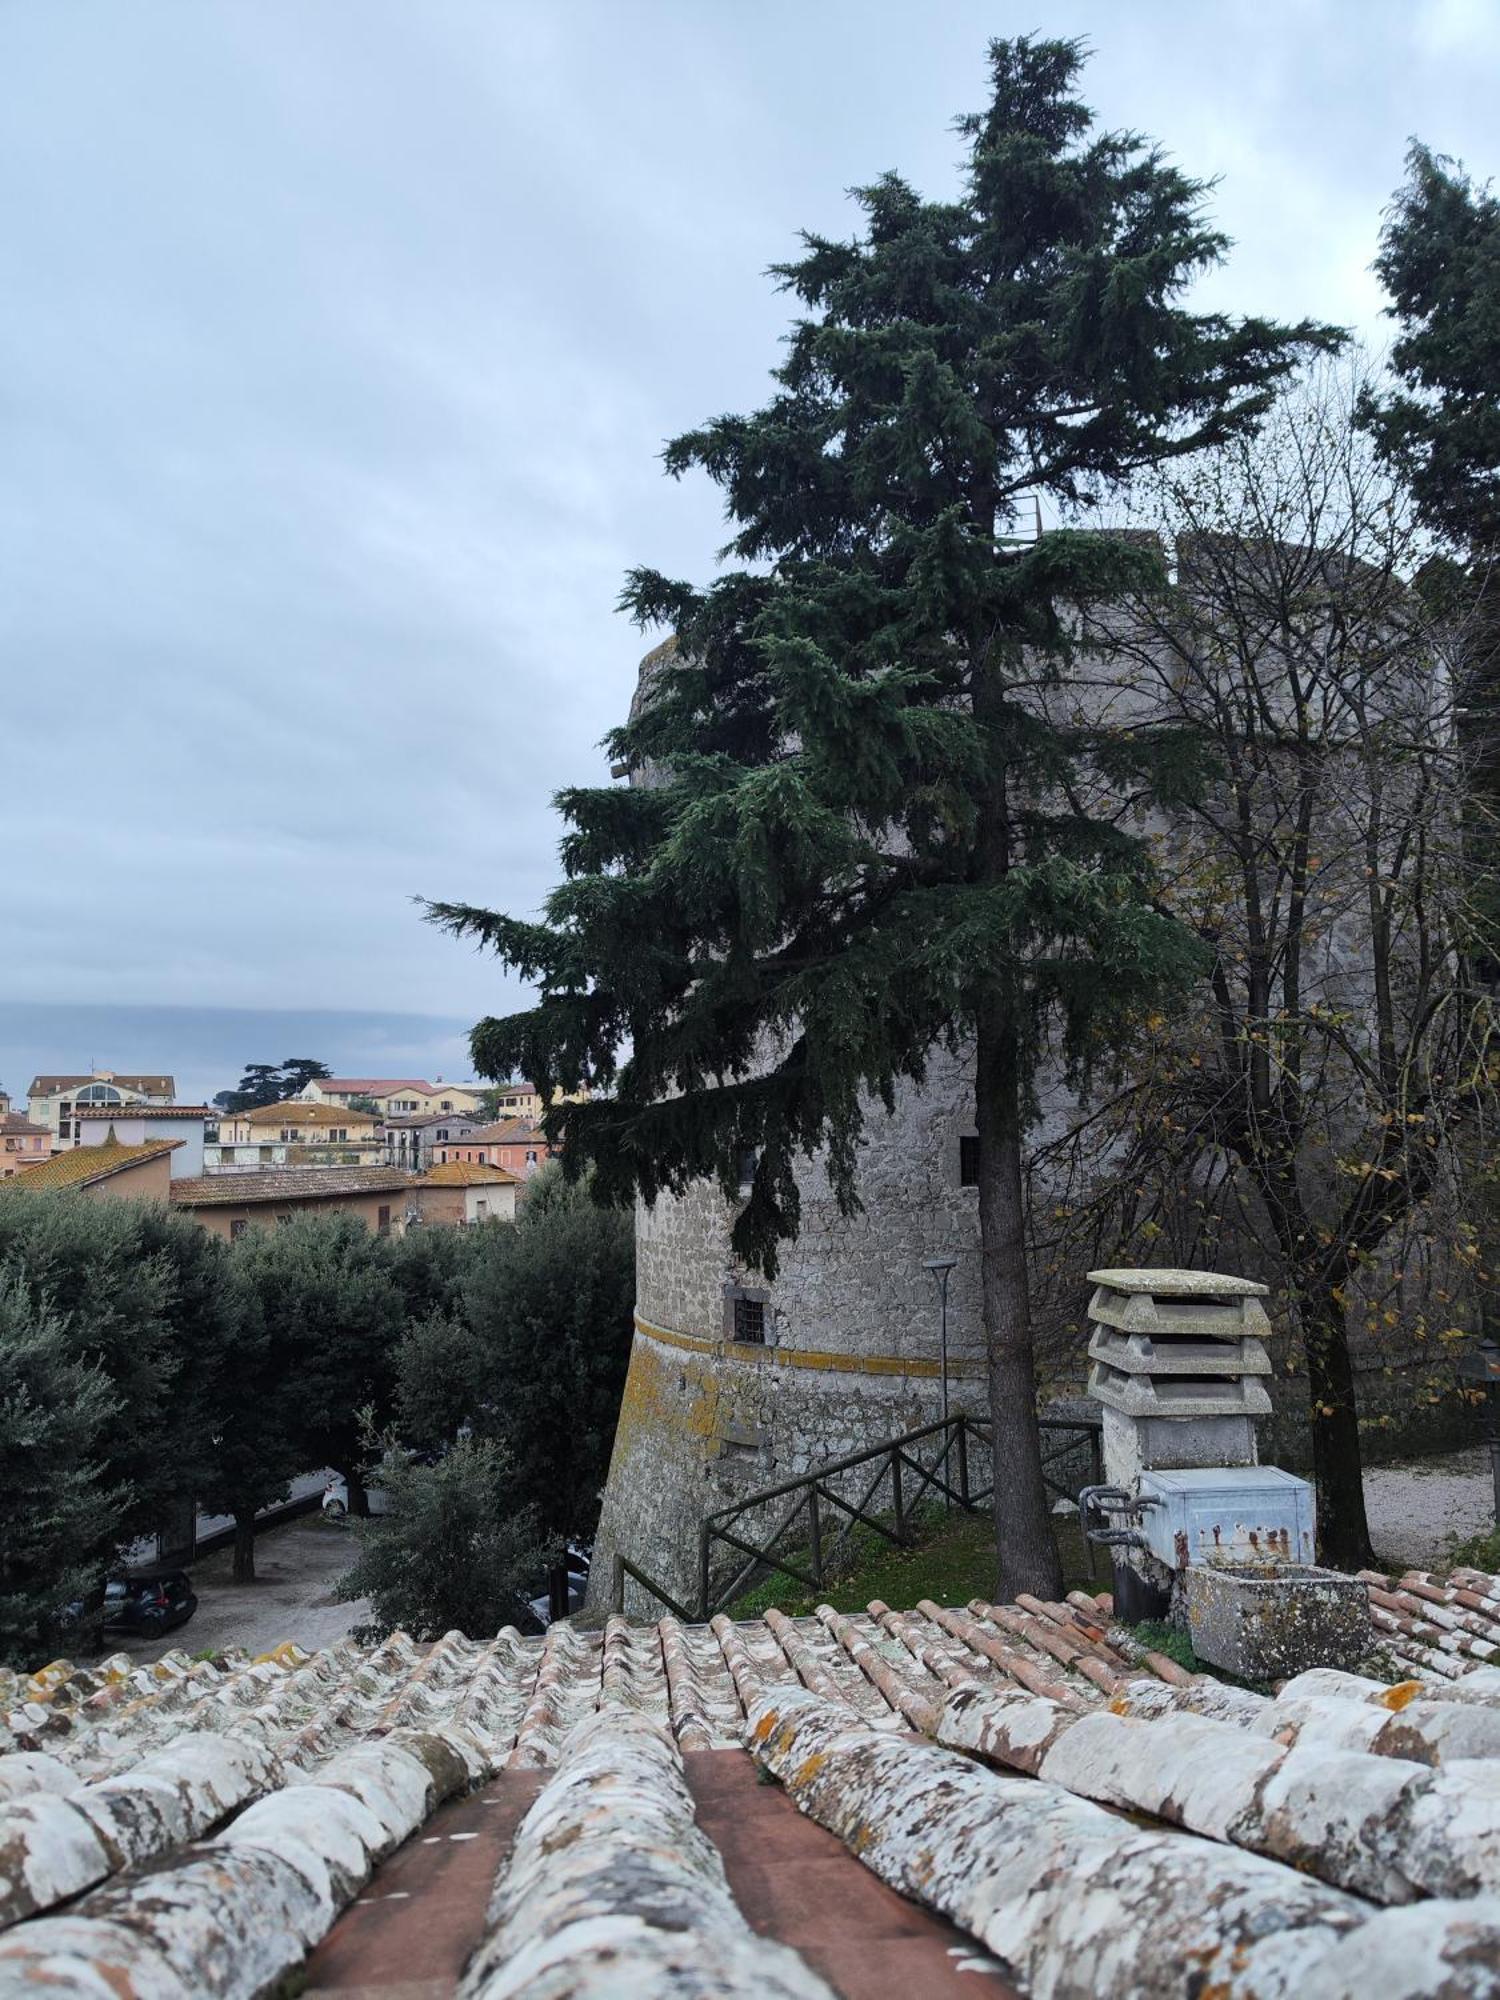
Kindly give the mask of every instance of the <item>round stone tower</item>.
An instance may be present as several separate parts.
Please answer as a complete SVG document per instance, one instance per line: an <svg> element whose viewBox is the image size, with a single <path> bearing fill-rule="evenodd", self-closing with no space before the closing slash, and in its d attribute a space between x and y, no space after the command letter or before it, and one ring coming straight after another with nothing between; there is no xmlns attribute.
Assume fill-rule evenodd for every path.
<svg viewBox="0 0 1500 2000"><path fill-rule="evenodd" d="M734 1211L713 1181L637 1208L637 1295L634 1341L596 1544L596 1595L607 1591L613 1553L624 1554L674 1594L690 1593L696 1581L697 1531L703 1516L753 1490L939 1417L942 1405L939 1293L924 1258L955 1256L948 1289L949 1408L984 1411L984 1347L979 1297L977 1189L967 1184L974 1125L972 1059L934 1050L924 1085L899 1089L894 1115L872 1103L858 1170L863 1212L841 1215L820 1160L799 1167L802 1226L771 1281L738 1265L729 1248ZM670 640L643 660L633 713L676 648Z"/></svg>

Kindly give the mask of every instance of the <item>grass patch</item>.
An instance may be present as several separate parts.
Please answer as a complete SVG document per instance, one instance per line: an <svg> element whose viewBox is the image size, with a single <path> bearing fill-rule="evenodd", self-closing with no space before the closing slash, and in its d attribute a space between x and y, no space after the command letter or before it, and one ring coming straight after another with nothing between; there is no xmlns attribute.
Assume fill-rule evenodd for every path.
<svg viewBox="0 0 1500 2000"><path fill-rule="evenodd" d="M1434 1568L1467 1566L1492 1574L1500 1571L1500 1525L1486 1532L1452 1544Z"/></svg>
<svg viewBox="0 0 1500 2000"><path fill-rule="evenodd" d="M857 1522L842 1549L836 1572L826 1576L821 1590L809 1591L793 1577L777 1573L769 1575L726 1607L735 1620L760 1618L773 1606L792 1617L811 1614L822 1602L844 1612L861 1611L876 1598L904 1611L924 1597L942 1605L965 1605L971 1598L992 1599L997 1584L993 1521L987 1509L978 1513L948 1512L936 1504L919 1508L911 1523L913 1540L900 1548ZM1067 1588L1105 1589L1108 1576L1102 1564L1097 1582L1090 1575L1087 1547L1075 1515L1051 1517ZM787 1550L787 1560L804 1569L811 1559L806 1547Z"/></svg>

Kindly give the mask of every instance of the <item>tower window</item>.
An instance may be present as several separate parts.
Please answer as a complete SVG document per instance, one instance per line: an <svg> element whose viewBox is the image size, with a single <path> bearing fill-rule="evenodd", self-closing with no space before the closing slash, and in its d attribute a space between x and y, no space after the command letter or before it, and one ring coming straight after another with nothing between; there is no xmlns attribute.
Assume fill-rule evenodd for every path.
<svg viewBox="0 0 1500 2000"><path fill-rule="evenodd" d="M979 1179L979 1140L977 1134L963 1134L959 1140L959 1185L965 1187L977 1187Z"/></svg>
<svg viewBox="0 0 1500 2000"><path fill-rule="evenodd" d="M733 1336L736 1341L757 1344L765 1344L765 1305L762 1299L739 1296L734 1301Z"/></svg>

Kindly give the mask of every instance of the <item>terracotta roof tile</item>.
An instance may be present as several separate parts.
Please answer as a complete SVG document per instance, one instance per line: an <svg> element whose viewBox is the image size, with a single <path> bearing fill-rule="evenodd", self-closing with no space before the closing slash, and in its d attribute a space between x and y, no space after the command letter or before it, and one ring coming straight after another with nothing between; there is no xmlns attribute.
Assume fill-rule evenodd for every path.
<svg viewBox="0 0 1500 2000"><path fill-rule="evenodd" d="M1 1184L6 1191L40 1192L88 1186L175 1151L184 1143L179 1140L154 1140L135 1145L105 1144L84 1145L53 1155L50 1159L23 1169Z"/></svg>
<svg viewBox="0 0 1500 2000"><path fill-rule="evenodd" d="M447 1186L492 1185L520 1185L520 1177L504 1169L482 1163L454 1161L435 1166L427 1171L420 1178L420 1185Z"/></svg>
<svg viewBox="0 0 1500 2000"><path fill-rule="evenodd" d="M89 1671L58 1662L33 1676L0 1675L0 1989L251 1996L292 1978L322 1938L371 1939L393 1979L401 1941L453 1921L451 1892L383 1897L381 1866L452 1798L478 1787L481 1803L527 1769L544 1775L474 1912L463 1996L648 1991L819 1996L820 1921L839 1897L838 1868L867 1871L976 1939L971 1965L1030 1993L1190 1992L1221 1972L1225 1995L1493 1994L1500 1953L1500 1670L1473 1663L1394 1689L1356 1675L1317 1670L1267 1695L1196 1676L1132 1647L1100 1598L891 1608L744 1623L553 1626L543 1640L442 1638L195 1662L179 1651L144 1669L120 1654ZM684 1756L746 1760L747 1750L805 1815L843 1843L799 1906L804 1961L750 1930L722 1836L696 1812ZM1373 1590L1465 1612L1500 1632L1500 1580L1463 1571L1382 1579ZM402 1858L402 1885L424 1879Z"/></svg>
<svg viewBox="0 0 1500 2000"><path fill-rule="evenodd" d="M172 1205L192 1209L211 1206L269 1203L290 1199L332 1198L345 1195L403 1191L417 1184L405 1170L380 1166L351 1167L315 1166L245 1171L232 1170L180 1179L171 1185Z"/></svg>

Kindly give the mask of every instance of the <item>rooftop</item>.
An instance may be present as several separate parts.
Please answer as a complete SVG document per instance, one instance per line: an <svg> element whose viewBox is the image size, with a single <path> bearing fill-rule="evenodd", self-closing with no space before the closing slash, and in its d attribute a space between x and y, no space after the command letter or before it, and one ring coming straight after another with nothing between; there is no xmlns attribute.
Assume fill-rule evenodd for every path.
<svg viewBox="0 0 1500 2000"><path fill-rule="evenodd" d="M374 1124L371 1114L316 1102L316 1101L280 1101L259 1107L241 1115L250 1125L263 1126L297 1125L306 1126L345 1126L352 1120Z"/></svg>
<svg viewBox="0 0 1500 2000"><path fill-rule="evenodd" d="M144 1117L157 1121L173 1120L214 1121L222 1115L217 1108L203 1105L153 1104L149 1103L125 1104L82 1105L76 1112L80 1122L95 1123Z"/></svg>
<svg viewBox="0 0 1500 2000"><path fill-rule="evenodd" d="M175 1095L175 1078L169 1074L129 1074L105 1070L74 1074L39 1074L32 1079L27 1095L47 1097L90 1083L109 1083L147 1095Z"/></svg>
<svg viewBox="0 0 1500 2000"><path fill-rule="evenodd" d="M421 1095L438 1095L445 1091L471 1095L479 1092L485 1087L477 1084L439 1082L435 1084L422 1079L404 1078L329 1078L313 1079L319 1089L329 1093L373 1096L380 1096L406 1090Z"/></svg>
<svg viewBox="0 0 1500 2000"><path fill-rule="evenodd" d="M463 1135L463 1142L484 1144L546 1142L543 1134L525 1119L513 1118L474 1128Z"/></svg>
<svg viewBox="0 0 1500 2000"><path fill-rule="evenodd" d="M1371 1596L1417 1607L1399 1616L1455 1641L1400 1685L1317 1669L1266 1695L1187 1673L1113 1624L1107 1598L836 1613L744 1623L554 1626L544 1640L444 1638L195 1661L179 1651L146 1668L119 1654L91 1672L59 1663L25 1679L0 1675L1 1990L157 1995L470 1996L661 1994L895 1999L969 1993L1121 1996L1147 1994L1493 1996L1500 1954L1500 1669L1500 1578L1463 1570L1378 1579Z"/></svg>
<svg viewBox="0 0 1500 2000"><path fill-rule="evenodd" d="M314 1166L244 1171L227 1171L180 1179L171 1184L171 1204L187 1208L325 1199L349 1195L403 1191L416 1184L404 1170L381 1166Z"/></svg>
<svg viewBox="0 0 1500 2000"><path fill-rule="evenodd" d="M78 1146L18 1172L3 1184L6 1191L21 1190L36 1192L89 1186L177 1150L184 1143L179 1140L155 1140L133 1145L107 1143Z"/></svg>
<svg viewBox="0 0 1500 2000"><path fill-rule="evenodd" d="M432 1168L422 1175L419 1184L445 1186L491 1185L519 1185L521 1178L504 1169L482 1163L453 1161Z"/></svg>
<svg viewBox="0 0 1500 2000"><path fill-rule="evenodd" d="M0 1115L0 1135L11 1136L50 1137L49 1128L31 1121L19 1113L8 1112Z"/></svg>

